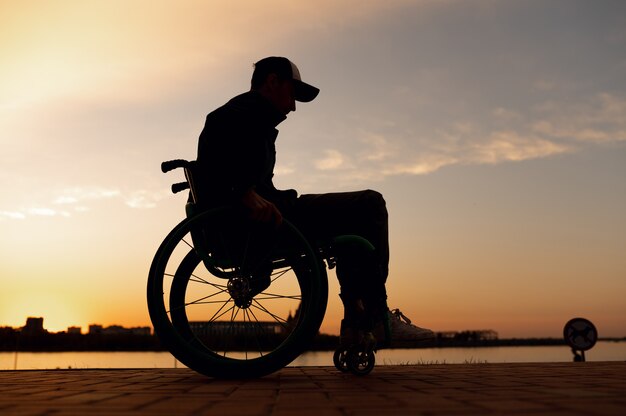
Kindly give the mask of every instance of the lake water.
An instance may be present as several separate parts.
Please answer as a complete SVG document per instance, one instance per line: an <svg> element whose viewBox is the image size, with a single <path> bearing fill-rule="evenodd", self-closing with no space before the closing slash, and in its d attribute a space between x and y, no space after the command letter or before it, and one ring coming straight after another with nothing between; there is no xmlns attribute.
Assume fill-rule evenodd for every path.
<svg viewBox="0 0 626 416"><path fill-rule="evenodd" d="M520 346L516 347L445 348L407 349L381 350L376 355L377 365L412 364L434 364L528 362L570 362L574 358L568 346ZM54 369L119 368L179 368L184 366L178 362L167 352L47 352L38 353L18 352L0 352L0 370ZM626 361L626 342L617 342L599 341L592 349L586 352L586 361ZM291 366L332 366L332 351L305 353L293 362Z"/></svg>

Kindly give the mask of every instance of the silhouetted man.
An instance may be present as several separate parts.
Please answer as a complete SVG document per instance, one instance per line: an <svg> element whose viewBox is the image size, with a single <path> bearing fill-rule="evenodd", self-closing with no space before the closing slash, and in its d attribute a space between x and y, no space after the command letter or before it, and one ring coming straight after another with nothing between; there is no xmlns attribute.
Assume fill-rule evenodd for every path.
<svg viewBox="0 0 626 416"><path fill-rule="evenodd" d="M358 342L359 335L386 319L391 319L392 339L425 340L433 337L432 331L411 325L409 320L396 309L393 313L387 309L385 284L388 273L389 254L388 237L388 216L384 199L380 193L370 190L342 193L299 195L295 190L278 191L272 181L275 162L275 142L278 132L276 126L286 119L287 114L296 110L296 102L311 102L318 94L320 90L302 81L298 67L285 57L268 57L255 64L249 91L235 97L224 105L209 114L199 140L197 162L202 176L203 200L216 205L227 203L243 206L253 221L281 223L283 216L295 224L310 241L329 240L337 235L348 234L360 235L370 241L375 248L374 253L360 253L357 257L337 256L337 270L344 310L341 333L342 344Z"/></svg>

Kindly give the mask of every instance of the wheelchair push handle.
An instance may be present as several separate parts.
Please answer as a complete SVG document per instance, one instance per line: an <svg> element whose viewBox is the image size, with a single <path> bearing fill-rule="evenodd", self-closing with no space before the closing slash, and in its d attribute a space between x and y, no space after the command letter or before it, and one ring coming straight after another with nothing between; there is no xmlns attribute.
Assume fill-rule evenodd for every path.
<svg viewBox="0 0 626 416"><path fill-rule="evenodd" d="M183 168L185 172L185 176L186 180L185 182L176 183L171 186L171 190L173 193L177 193L187 189L191 189L191 185L192 181L191 176L192 175L191 171L193 166L195 162L190 161L182 159L176 159L172 160L161 162L161 169L164 174L174 169Z"/></svg>
<svg viewBox="0 0 626 416"><path fill-rule="evenodd" d="M190 162L186 160L180 159L174 159L176 160L171 160L162 162L161 165L161 169L163 173L166 173L174 169L181 168L186 168L190 166Z"/></svg>
<svg viewBox="0 0 626 416"><path fill-rule="evenodd" d="M176 183L171 185L172 194L173 193L177 193L187 189L190 189L190 186L188 182L179 182L181 183Z"/></svg>

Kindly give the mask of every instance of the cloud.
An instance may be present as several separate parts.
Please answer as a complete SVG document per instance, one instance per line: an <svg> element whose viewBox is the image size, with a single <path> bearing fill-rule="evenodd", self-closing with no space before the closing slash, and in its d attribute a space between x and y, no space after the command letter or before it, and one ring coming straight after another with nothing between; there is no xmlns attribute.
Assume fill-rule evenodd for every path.
<svg viewBox="0 0 626 416"><path fill-rule="evenodd" d="M536 137L525 137L511 131L492 132L485 140L479 137L459 139L444 147L442 146L438 149L425 149L423 155L413 156L413 160L407 161L398 161L380 168L381 173L385 176L404 175L424 175L432 173L444 167L459 164L471 165L488 164L496 164L514 161L520 161L545 157L570 151L568 146L563 145Z"/></svg>
<svg viewBox="0 0 626 416"><path fill-rule="evenodd" d="M27 218L25 214L21 212L5 211L0 211L0 218L5 217L3 218L14 219L23 219Z"/></svg>
<svg viewBox="0 0 626 416"><path fill-rule="evenodd" d="M69 212L65 211L60 211L49 208L43 207L39 207L35 208L31 208L26 211L29 215L33 216L52 217L58 216L67 217L71 216Z"/></svg>
<svg viewBox="0 0 626 416"><path fill-rule="evenodd" d="M143 189L142 190L122 191L112 188L88 187L86 188L73 188L65 190L62 195L55 199L55 204L70 204L87 203L101 200L116 199L122 200L124 204L131 208L138 209L147 209L156 207L158 201L164 198L165 195L170 195L167 191L162 190L157 192ZM76 212L85 212L89 210L88 206L82 205L74 207Z"/></svg>
<svg viewBox="0 0 626 416"><path fill-rule="evenodd" d="M435 130L401 135L398 130L385 133L360 131L361 156L345 175L354 179L384 177L399 175L426 175L448 166L460 164L465 165L497 164L537 159L581 150L586 145L621 142L626 141L626 100L608 93L601 93L576 103L560 102L546 102L523 111L497 107L489 112L482 120L478 118L472 121L452 121L446 126L436 125ZM327 157L318 162L318 168L335 169L345 165L339 152L327 151Z"/></svg>
<svg viewBox="0 0 626 416"><path fill-rule="evenodd" d="M61 196L57 198L56 198L54 202L54 204L61 204L59 205L68 204L73 204L78 202L79 201L77 198L68 196Z"/></svg>
<svg viewBox="0 0 626 416"><path fill-rule="evenodd" d="M157 207L157 202L163 198L166 192L153 192L146 190L140 190L132 192L128 195L124 196L124 200L125 204L131 208L138 209L149 209Z"/></svg>
<svg viewBox="0 0 626 416"><path fill-rule="evenodd" d="M331 149L325 151L325 157L315 161L316 170L325 172L319 180L326 183L330 178L342 186L356 186L390 177L401 175L427 175L449 166L458 165L493 165L551 157L557 155L582 151L588 146L626 142L626 99L612 93L600 93L578 100L546 101L523 108L513 109L499 106L467 119L449 121L445 125L440 122L422 127L416 124L403 125L392 120L380 119L365 126L361 125L350 132L342 132L342 137L356 137L351 144L343 144L347 147L341 150ZM357 157L348 160L349 146L358 147Z"/></svg>
<svg viewBox="0 0 626 416"><path fill-rule="evenodd" d="M486 142L480 142L471 145L469 151L465 153L467 162L481 164L495 164L510 161L520 161L545 157L566 152L571 149L567 146L537 137L524 137L513 131L501 131L492 133Z"/></svg>
<svg viewBox="0 0 626 416"><path fill-rule="evenodd" d="M518 112L507 109L502 107L498 107L492 111L493 116L497 119L507 122L513 122L521 120L523 117Z"/></svg>
<svg viewBox="0 0 626 416"><path fill-rule="evenodd" d="M368 161L381 161L393 157L396 151L395 147L385 136L381 134L369 133L365 132L362 136L361 140L366 148L366 150L361 153L361 159Z"/></svg>
<svg viewBox="0 0 626 416"><path fill-rule="evenodd" d="M420 131L413 125L403 126L399 123L387 122L379 120L369 125L370 131L362 125L352 131L342 132L342 137L355 137L351 143L343 143L344 149L326 149L323 157L315 161L314 165L318 172L314 184L309 177L305 182L307 187L315 189L316 185L332 182L337 187L352 187L383 180L389 177L405 175L427 175L452 165L494 165L546 158L558 155L582 151L588 146L626 141L626 101L612 94L601 93L575 103L550 101L523 110L506 108L501 105L471 120L453 120L444 125L437 123ZM357 155L348 158L350 148L359 147Z"/></svg>
<svg viewBox="0 0 626 416"><path fill-rule="evenodd" d="M346 160L342 153L337 150L329 149L324 152L326 156L324 158L316 160L314 163L316 169L324 171L331 170L335 170L342 169L346 168Z"/></svg>
<svg viewBox="0 0 626 416"><path fill-rule="evenodd" d="M121 193L118 189L95 187L76 187L64 189L58 197L54 199L54 204L75 204L80 202L107 199L119 196Z"/></svg>
<svg viewBox="0 0 626 416"><path fill-rule="evenodd" d="M32 215L39 216L54 216L58 213L54 210L49 208L29 208L27 212Z"/></svg>
<svg viewBox="0 0 626 416"><path fill-rule="evenodd" d="M567 126L560 125L550 121L542 120L533 124L533 130L538 134L554 138L574 140L574 141L590 143L605 143L626 141L626 130L615 130L609 131L585 127L577 127L571 124Z"/></svg>
<svg viewBox="0 0 626 416"><path fill-rule="evenodd" d="M275 175L279 176L288 175L294 173L295 171L294 167L290 165L284 166L283 165L279 166L277 165L274 170Z"/></svg>
<svg viewBox="0 0 626 416"><path fill-rule="evenodd" d="M0 211L0 219L21 220L31 217L70 217L74 214L80 214L92 211L92 205L105 200L116 200L120 201L129 208L138 209L149 209L157 207L157 202L170 193L164 190L159 191L139 190L124 192L117 189L100 187L75 187L73 188L67 188L59 192L58 196L51 198L51 207L45 206L48 204L40 204L36 206L17 210L6 210ZM59 205L65 209L58 209Z"/></svg>
<svg viewBox="0 0 626 416"><path fill-rule="evenodd" d="M315 161L315 166L319 172L317 181L326 182L332 179L335 186L348 187L383 180L387 177L406 175L428 175L448 166L459 165L492 165L543 158L574 151L575 147L569 143L550 139L528 131L498 130L484 132L478 126L465 122L452 122L448 129L441 129L422 139L416 144L414 140L391 135L387 136L376 133L361 132L360 146L362 149L357 159L349 160L340 150L330 149L325 151L325 157Z"/></svg>
<svg viewBox="0 0 626 416"><path fill-rule="evenodd" d="M433 154L419 157L412 162L406 163L400 163L383 168L381 173L385 176L391 176L408 174L409 175L423 175L435 172L436 171L443 167L458 163L458 159L452 156L437 154Z"/></svg>
<svg viewBox="0 0 626 416"><path fill-rule="evenodd" d="M539 118L532 123L531 130L536 134L551 138L593 144L616 142L626 142L626 99L607 93L600 93L586 100L572 103L567 103L548 101L536 107Z"/></svg>

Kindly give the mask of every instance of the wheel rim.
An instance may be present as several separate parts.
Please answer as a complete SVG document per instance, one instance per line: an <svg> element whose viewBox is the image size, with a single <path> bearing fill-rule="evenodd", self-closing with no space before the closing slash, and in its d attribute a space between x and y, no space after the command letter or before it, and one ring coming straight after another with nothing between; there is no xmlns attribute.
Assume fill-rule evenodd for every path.
<svg viewBox="0 0 626 416"><path fill-rule="evenodd" d="M365 351L355 348L347 352L347 366L350 372L356 375L366 375L371 372L375 365L375 356L373 351Z"/></svg>
<svg viewBox="0 0 626 416"><path fill-rule="evenodd" d="M232 253L233 246L224 247L231 257L225 261L208 264L193 248L191 230L198 229L198 224L219 228L226 218L222 210L209 215L185 221L172 231L157 253L151 269L149 287L149 307L155 330L171 352L183 363L201 372L221 376L252 376L277 370L296 358L319 327L325 310L327 288L318 284L322 279L318 261L303 237L288 223L284 226L287 234L280 232L272 244L265 244L262 251L246 243L239 253ZM286 244L293 254L283 253Z"/></svg>
<svg viewBox="0 0 626 416"><path fill-rule="evenodd" d="M335 366L336 369L342 372L348 372L349 370L347 360L347 352L349 352L345 349L339 349L334 352L333 357L333 362Z"/></svg>
<svg viewBox="0 0 626 416"><path fill-rule="evenodd" d="M195 347L225 359L250 360L263 357L278 349L291 336L297 325L303 301L308 302L307 296L302 294L302 290L293 270L286 268L273 271L270 276L272 281L270 288L252 297L244 293L250 288L246 277L236 276L228 280L222 279L217 280L207 272L196 253L192 250L188 254L174 275L169 296L169 312L171 322L185 341Z"/></svg>

